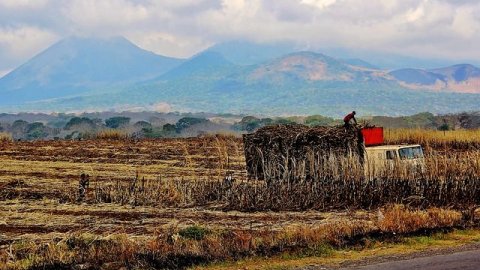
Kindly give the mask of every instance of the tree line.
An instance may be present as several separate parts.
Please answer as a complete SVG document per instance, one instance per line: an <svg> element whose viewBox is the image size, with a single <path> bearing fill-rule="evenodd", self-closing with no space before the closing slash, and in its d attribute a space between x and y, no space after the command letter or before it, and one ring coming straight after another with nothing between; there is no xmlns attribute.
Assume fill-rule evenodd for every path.
<svg viewBox="0 0 480 270"><path fill-rule="evenodd" d="M235 121L225 121L225 119L212 119L187 115L180 118L175 122L156 117L144 120L132 121L131 117L121 116L116 116L105 119L80 116L54 118L47 121L36 121L30 122L20 119L10 122L0 122L0 132L10 133L15 140L56 139L86 139L94 137L98 133L106 130L110 131L121 132L129 137L145 138L185 137L198 136L211 133L224 133L239 134L253 132L259 128L270 125L283 124L302 124L310 126L329 126L342 124L342 120L319 115L265 118L250 116L237 117ZM480 113L467 113L437 116L430 113L420 113L412 116L393 117L379 116L360 119L360 122L392 128L425 128L443 130L480 128Z"/></svg>

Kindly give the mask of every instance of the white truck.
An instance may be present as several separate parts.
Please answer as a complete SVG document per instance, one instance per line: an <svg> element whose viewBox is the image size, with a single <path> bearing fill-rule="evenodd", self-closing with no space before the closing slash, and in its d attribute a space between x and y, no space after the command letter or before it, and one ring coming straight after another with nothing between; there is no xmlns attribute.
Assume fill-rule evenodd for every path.
<svg viewBox="0 0 480 270"><path fill-rule="evenodd" d="M377 175L386 170L391 170L396 166L401 166L411 171L425 170L424 154L421 145L417 144L383 145L383 128L376 127L374 128L366 128L361 131L364 137L365 147L365 170L368 175L373 176Z"/></svg>

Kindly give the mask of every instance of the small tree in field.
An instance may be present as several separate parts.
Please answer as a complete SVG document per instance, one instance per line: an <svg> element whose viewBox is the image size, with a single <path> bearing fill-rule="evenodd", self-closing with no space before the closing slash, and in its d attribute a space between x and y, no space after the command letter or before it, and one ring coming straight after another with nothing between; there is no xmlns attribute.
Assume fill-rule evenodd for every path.
<svg viewBox="0 0 480 270"><path fill-rule="evenodd" d="M121 117L121 116L119 117L114 117L110 118L105 121L107 127L112 128L117 128L125 126L129 124L130 122L130 118L126 117Z"/></svg>
<svg viewBox="0 0 480 270"><path fill-rule="evenodd" d="M176 131L177 133L181 133L182 131L183 130L195 125L208 122L208 120L203 118L186 117L179 119L175 126L176 127Z"/></svg>
<svg viewBox="0 0 480 270"><path fill-rule="evenodd" d="M69 130L81 128L86 129L94 129L95 127L95 123L90 119L86 117L73 117L67 122L64 128L65 130Z"/></svg>
<svg viewBox="0 0 480 270"><path fill-rule="evenodd" d="M27 125L26 135L27 139L31 140L34 139L41 139L47 137L48 135L47 129L43 123L39 122L35 122Z"/></svg>

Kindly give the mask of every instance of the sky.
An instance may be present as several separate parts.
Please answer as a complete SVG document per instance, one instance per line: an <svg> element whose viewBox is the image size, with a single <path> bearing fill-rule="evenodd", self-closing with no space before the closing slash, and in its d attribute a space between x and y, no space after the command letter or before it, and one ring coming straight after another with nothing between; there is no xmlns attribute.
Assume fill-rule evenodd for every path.
<svg viewBox="0 0 480 270"><path fill-rule="evenodd" d="M480 1L476 0L156 0L0 0L0 76L12 70L57 41L69 36L93 36L97 37L124 36L140 47L162 55L186 58L217 43L233 40L244 40L262 43L293 42L298 48L313 50L324 48L344 48L354 50L368 50L381 53L393 53L406 56L445 59L460 61L480 62Z"/></svg>

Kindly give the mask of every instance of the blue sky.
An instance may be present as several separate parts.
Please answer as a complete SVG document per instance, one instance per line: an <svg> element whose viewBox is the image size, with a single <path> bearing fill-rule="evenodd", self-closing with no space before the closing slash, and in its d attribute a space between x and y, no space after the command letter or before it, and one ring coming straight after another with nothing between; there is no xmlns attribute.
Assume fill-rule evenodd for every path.
<svg viewBox="0 0 480 270"><path fill-rule="evenodd" d="M218 42L241 39L258 42L294 42L298 48L313 50L328 47L337 47L359 50L368 50L412 56L476 62L480 62L480 1L457 0L270 0L67 0L0 0L0 75L4 74L62 38L73 35L106 37L120 35L124 36L143 48L164 55L179 57L188 57Z"/></svg>

